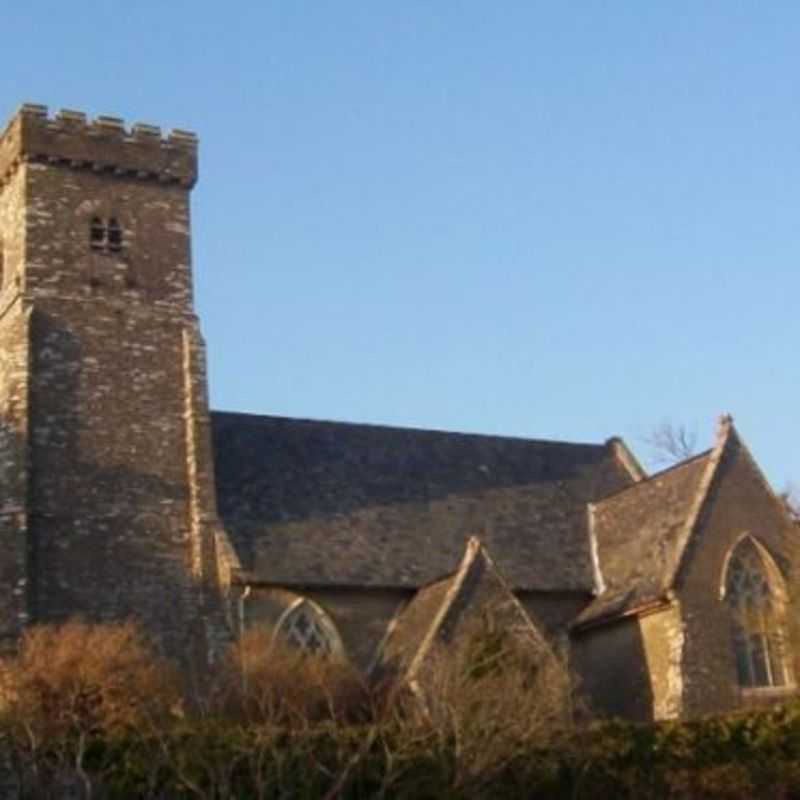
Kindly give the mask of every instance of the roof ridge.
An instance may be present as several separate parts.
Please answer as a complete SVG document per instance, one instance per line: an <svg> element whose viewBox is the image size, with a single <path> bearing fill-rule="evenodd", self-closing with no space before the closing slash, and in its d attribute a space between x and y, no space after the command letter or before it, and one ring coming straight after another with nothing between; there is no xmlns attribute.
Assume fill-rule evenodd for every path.
<svg viewBox="0 0 800 800"><path fill-rule="evenodd" d="M696 454L690 456L680 461L670 465L648 476L647 480L660 477L667 473L688 465L698 460L711 454L715 447L710 447Z"/></svg>
<svg viewBox="0 0 800 800"><path fill-rule="evenodd" d="M406 671L405 680L409 682L413 681L420 666L427 655L446 617L447 613L458 595L466 579L468 573L481 547L480 542L476 537L472 536L468 541L465 553L459 566L453 577L448 579L454 581L447 590L444 597L435 614L432 622L424 636Z"/></svg>
<svg viewBox="0 0 800 800"><path fill-rule="evenodd" d="M743 441L737 430L733 431L739 445L740 449L763 486L776 505L780 508L781 514L790 518L787 506L781 499L779 495L772 486L750 451L749 447Z"/></svg>
<svg viewBox="0 0 800 800"><path fill-rule="evenodd" d="M513 603L515 607L523 616L535 639L541 644L546 644L530 613L525 608L516 595L516 594L489 552L488 548L476 537L472 537L478 542L478 554L480 554L491 570L491 572L501 585Z"/></svg>
<svg viewBox="0 0 800 800"><path fill-rule="evenodd" d="M713 448L709 448L699 453L681 461L671 465L651 475L646 476L642 480L616 490L596 500L591 501L590 505L595 506L599 505L624 493L641 487L648 484L654 480L663 477L668 473L673 472L690 465L703 458L707 457L713 452Z"/></svg>
<svg viewBox="0 0 800 800"><path fill-rule="evenodd" d="M679 572L683 564L688 543L694 530L716 474L724 452L734 432L732 415L724 413L719 419L715 445L710 452L708 460L700 480L682 531L680 535L675 564L670 575L666 579L662 588L666 592L673 587Z"/></svg>
<svg viewBox="0 0 800 800"><path fill-rule="evenodd" d="M600 561L598 537L597 538L595 515L595 504L591 502L587 504L587 530L588 534L594 586L593 593L595 598L603 594L606 589L606 585L603 575Z"/></svg>
<svg viewBox="0 0 800 800"><path fill-rule="evenodd" d="M627 471L634 483L638 483L647 478L647 473L639 461L631 450L627 445L622 437L618 436L613 436L606 441L606 445L611 451L613 456L622 466Z"/></svg>
<svg viewBox="0 0 800 800"><path fill-rule="evenodd" d="M276 421L317 424L355 428L366 428L376 430L386 430L402 432L424 433L485 439L507 440L536 444L589 448L603 450L607 448L609 440L602 442L569 441L557 439L535 438L522 435L477 432L430 427L418 427L410 425L397 425L375 422L365 422L307 417L298 417L242 411L231 411L220 409L210 409L212 415Z"/></svg>

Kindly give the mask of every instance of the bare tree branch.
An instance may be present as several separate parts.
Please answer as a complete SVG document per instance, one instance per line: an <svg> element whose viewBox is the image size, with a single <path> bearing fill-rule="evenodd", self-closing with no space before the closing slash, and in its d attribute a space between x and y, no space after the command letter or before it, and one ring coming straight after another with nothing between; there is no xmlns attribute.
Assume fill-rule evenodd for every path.
<svg viewBox="0 0 800 800"><path fill-rule="evenodd" d="M696 430L683 424L675 424L668 420L664 420L652 429L650 433L641 438L652 451L651 461L655 464L666 465L682 461L694 455L696 450L697 436Z"/></svg>

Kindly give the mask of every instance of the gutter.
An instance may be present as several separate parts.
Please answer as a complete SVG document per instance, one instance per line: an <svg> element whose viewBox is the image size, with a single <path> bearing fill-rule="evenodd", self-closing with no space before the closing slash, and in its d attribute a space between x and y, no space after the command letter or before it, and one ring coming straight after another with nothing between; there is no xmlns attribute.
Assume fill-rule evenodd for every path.
<svg viewBox="0 0 800 800"><path fill-rule="evenodd" d="M240 595L238 599L238 611L239 633L239 639L243 638L245 625L245 601L251 592L251 585L246 585L243 592Z"/></svg>
<svg viewBox="0 0 800 800"><path fill-rule="evenodd" d="M612 613L570 626L570 633L579 633L634 616L646 616L659 611L675 604L676 600L674 593L670 590L660 597L643 603L616 614Z"/></svg>

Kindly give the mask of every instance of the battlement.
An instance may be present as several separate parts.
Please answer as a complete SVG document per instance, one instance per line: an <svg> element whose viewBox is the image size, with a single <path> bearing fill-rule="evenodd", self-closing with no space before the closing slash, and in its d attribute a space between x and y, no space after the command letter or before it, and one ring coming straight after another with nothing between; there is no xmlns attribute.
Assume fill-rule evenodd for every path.
<svg viewBox="0 0 800 800"><path fill-rule="evenodd" d="M193 133L176 128L163 137L160 127L137 122L128 130L122 119L109 116L98 116L91 121L82 111L62 110L50 117L46 106L28 103L23 105L11 120L0 138L0 185L5 183L21 162L48 163L72 169L87 170L141 180L154 180L164 183L172 183L191 188L197 179L197 136Z"/></svg>

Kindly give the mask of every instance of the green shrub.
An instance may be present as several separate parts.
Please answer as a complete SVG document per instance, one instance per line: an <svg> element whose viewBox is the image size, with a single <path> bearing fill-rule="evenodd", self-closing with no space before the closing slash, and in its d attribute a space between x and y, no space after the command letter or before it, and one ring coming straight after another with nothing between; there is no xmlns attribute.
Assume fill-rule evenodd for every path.
<svg viewBox="0 0 800 800"><path fill-rule="evenodd" d="M392 702L371 706L365 690L345 664L310 658L286 649L264 651L265 640L248 639L230 657L202 714L175 713L181 707L172 669L154 655L135 626L89 626L74 622L61 628L31 629L16 658L6 661L0 679L5 712L0 717L0 796L11 786L23 800L73 797L177 799L186 798L340 798L344 800L445 798L453 800L538 798L600 800L653 798L674 800L800 800L800 702L770 710L648 725L602 721L574 730L563 723L558 704L541 695L555 685L546 670L528 671L525 660L503 658L504 643L497 637L462 661L439 654L427 666L424 694L398 693Z"/></svg>

